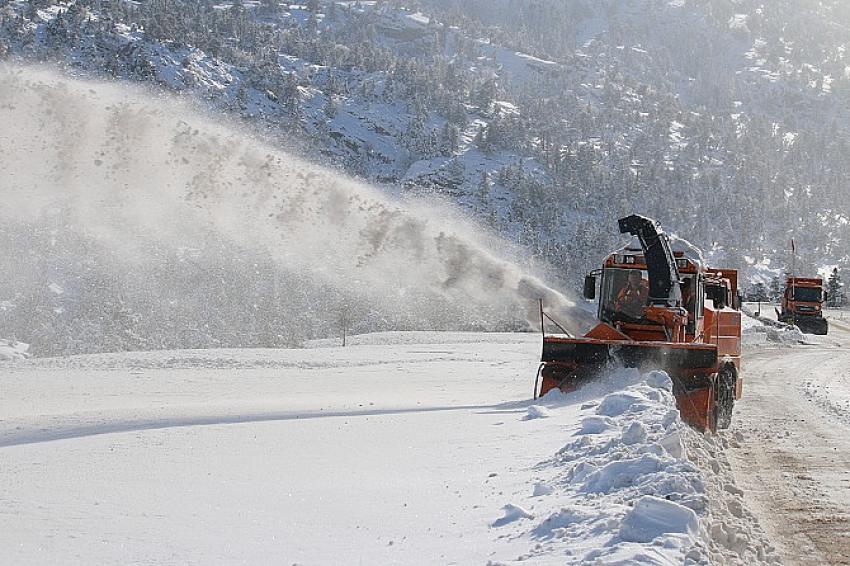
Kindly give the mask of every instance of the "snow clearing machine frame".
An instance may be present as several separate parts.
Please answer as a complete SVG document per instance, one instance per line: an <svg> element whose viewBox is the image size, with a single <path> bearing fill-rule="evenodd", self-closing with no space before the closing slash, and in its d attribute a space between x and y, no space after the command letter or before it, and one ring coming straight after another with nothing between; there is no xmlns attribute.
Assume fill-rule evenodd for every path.
<svg viewBox="0 0 850 566"><path fill-rule="evenodd" d="M781 299L781 309L776 309L778 321L788 324L796 325L801 331L821 335L828 335L828 320L824 318L822 306L826 299L822 278L808 278L789 276L786 281L786 286Z"/></svg>
<svg viewBox="0 0 850 566"><path fill-rule="evenodd" d="M585 279L584 294L587 299L596 299L597 276L601 276L598 310L598 324L582 337L545 333L544 317L554 321L544 310L541 302L542 356L535 386L535 399L556 388L567 392L612 367L629 367L665 370L673 380L673 390L682 419L700 431L714 431L730 426L734 401L741 398L741 319L736 270L707 268L699 251L682 240L675 241L680 248L673 252L669 237L654 220L638 215L632 215L618 220L620 233L636 236L639 246L633 242L609 255L604 261L602 269L591 272Z"/></svg>

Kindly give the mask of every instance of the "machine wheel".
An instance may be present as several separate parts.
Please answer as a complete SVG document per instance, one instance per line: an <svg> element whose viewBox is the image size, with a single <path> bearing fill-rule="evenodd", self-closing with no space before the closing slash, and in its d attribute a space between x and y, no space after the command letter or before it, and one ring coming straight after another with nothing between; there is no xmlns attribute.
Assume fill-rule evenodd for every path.
<svg viewBox="0 0 850 566"><path fill-rule="evenodd" d="M715 400L714 416L717 429L727 429L731 424L735 396L736 374L733 366L729 365L724 365L718 374L715 384Z"/></svg>

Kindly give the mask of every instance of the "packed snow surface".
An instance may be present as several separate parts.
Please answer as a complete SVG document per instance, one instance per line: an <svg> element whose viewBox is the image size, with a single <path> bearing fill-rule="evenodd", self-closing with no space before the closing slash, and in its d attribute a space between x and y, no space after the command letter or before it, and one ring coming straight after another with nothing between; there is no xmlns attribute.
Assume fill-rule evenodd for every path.
<svg viewBox="0 0 850 566"><path fill-rule="evenodd" d="M319 343L302 350L166 351L18 361L6 364L0 379L0 449L4 464L0 469L0 545L10 563L114 564L141 563L225 564L240 563L359 564L400 563L504 564L529 559L536 564L706 563L725 552L712 534L712 521L727 524L723 509L711 509L708 494L715 472L690 461L685 439L693 434L679 419L667 374L617 370L576 392L530 400L540 337L526 334L390 333L353 337L346 348ZM758 558L753 545L745 544L734 556Z"/></svg>
<svg viewBox="0 0 850 566"><path fill-rule="evenodd" d="M745 303L742 309L742 335L744 350L755 351L770 346L783 347L804 344L810 345L825 344L834 345L835 341L829 336L820 336L803 332L799 327L777 321L776 305L769 303Z"/></svg>
<svg viewBox="0 0 850 566"><path fill-rule="evenodd" d="M745 509L740 508L741 498L729 500L729 509L736 516L745 518L749 512L755 513L766 534L778 548L775 553L782 564L845 564L850 558L850 541L847 537L850 471L849 444L850 406L847 347L850 342L850 327L841 319L846 313L828 310L829 334L822 337L799 333L798 329L777 324L773 319L773 305L762 304L760 320L744 318L751 330L745 330L744 388L743 397L736 405L731 429L715 438L725 449L706 458L696 455L702 468L707 463L721 468L728 465L736 482L731 491L743 490ZM711 526L716 538L732 545L742 536L735 522L727 517L725 521ZM802 340L781 340L782 334L797 334ZM759 306L748 304L745 311L754 312Z"/></svg>

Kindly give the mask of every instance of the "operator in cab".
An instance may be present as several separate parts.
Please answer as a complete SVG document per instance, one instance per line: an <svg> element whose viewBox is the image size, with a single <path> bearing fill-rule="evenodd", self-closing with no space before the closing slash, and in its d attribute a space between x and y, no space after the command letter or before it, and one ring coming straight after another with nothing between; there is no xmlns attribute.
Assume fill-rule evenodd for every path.
<svg viewBox="0 0 850 566"><path fill-rule="evenodd" d="M695 297L693 285L693 281L691 277L685 277L681 283L682 306L686 309L692 318L695 312Z"/></svg>
<svg viewBox="0 0 850 566"><path fill-rule="evenodd" d="M643 279L639 269L629 270L626 283L618 294L614 307L616 312L620 313L635 319L639 319L643 317L643 309L648 302L649 290L648 282Z"/></svg>

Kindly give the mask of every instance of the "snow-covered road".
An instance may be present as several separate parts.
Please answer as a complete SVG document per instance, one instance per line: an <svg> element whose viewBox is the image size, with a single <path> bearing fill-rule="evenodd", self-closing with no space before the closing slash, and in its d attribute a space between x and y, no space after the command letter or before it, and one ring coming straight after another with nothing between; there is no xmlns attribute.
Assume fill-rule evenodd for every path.
<svg viewBox="0 0 850 566"><path fill-rule="evenodd" d="M790 348L759 348L747 353L744 369L746 379L743 399L737 404L733 428L728 434L733 446L727 453L739 486L745 490L747 502L782 553L783 563L793 565L850 564L850 349L850 327L840 321L830 320L830 335L819 345L801 345Z"/></svg>

